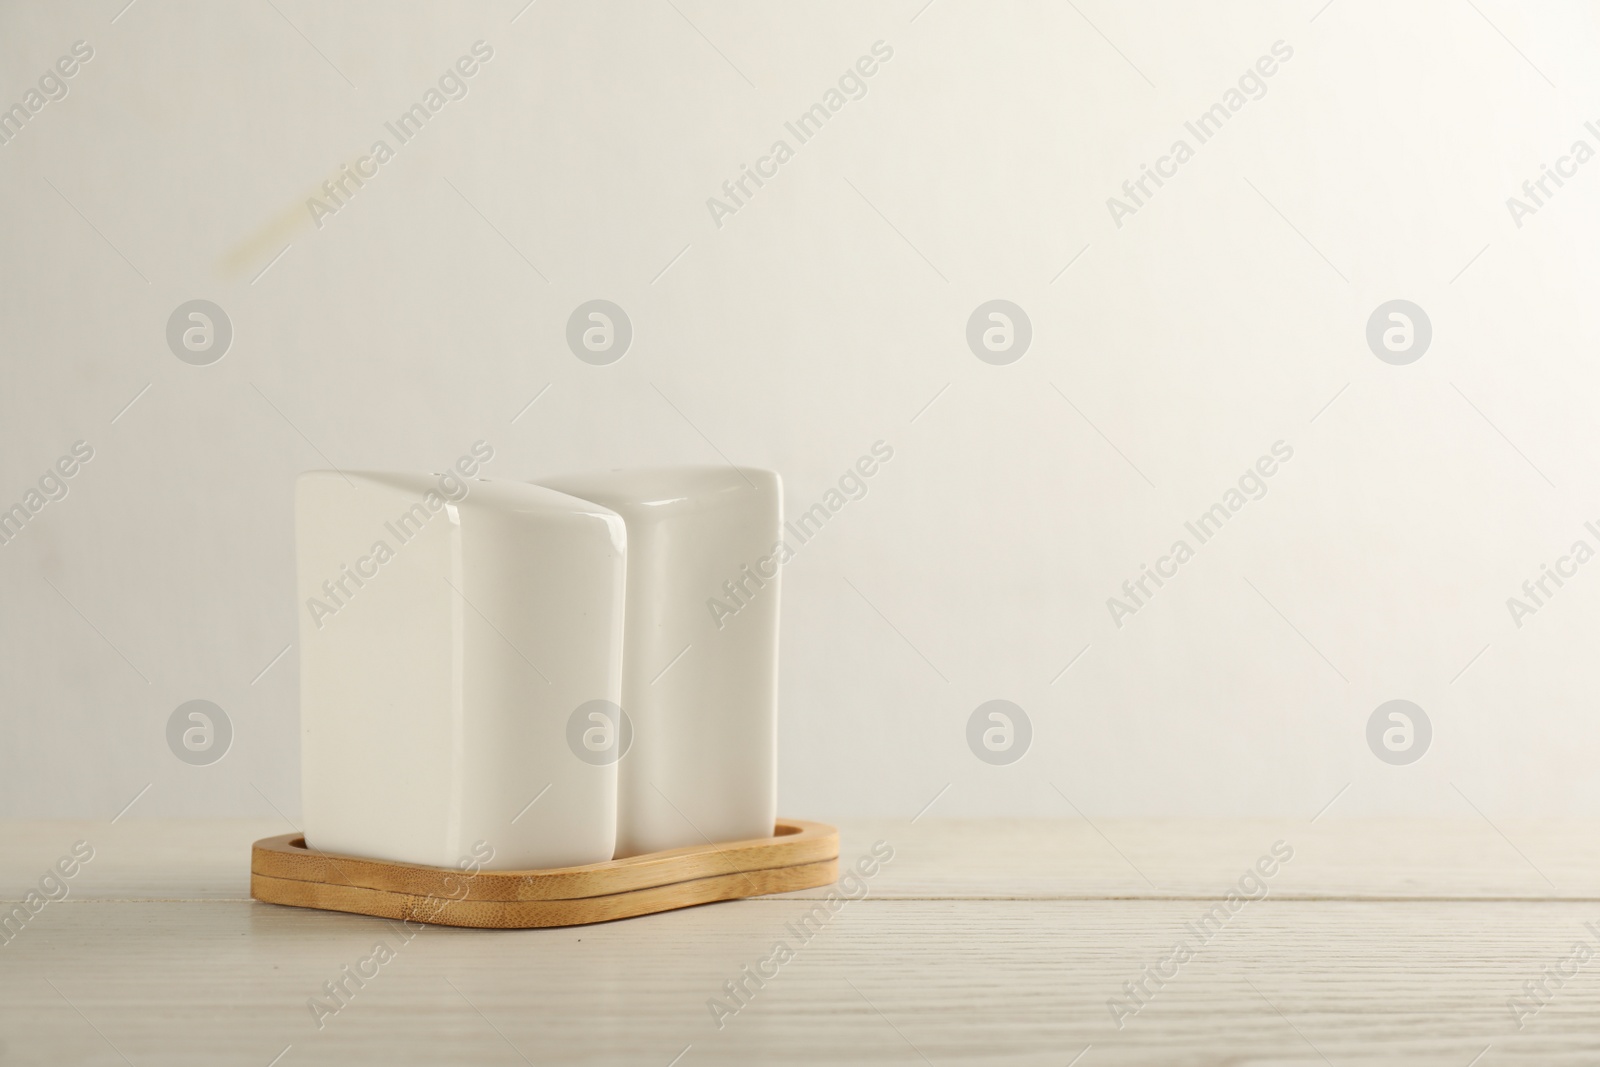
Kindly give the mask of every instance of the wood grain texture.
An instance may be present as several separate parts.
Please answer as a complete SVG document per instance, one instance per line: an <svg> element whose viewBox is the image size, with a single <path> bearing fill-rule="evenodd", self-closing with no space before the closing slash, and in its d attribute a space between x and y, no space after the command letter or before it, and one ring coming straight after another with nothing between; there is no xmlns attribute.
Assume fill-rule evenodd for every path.
<svg viewBox="0 0 1600 1067"><path fill-rule="evenodd" d="M491 931L429 926L413 931L376 918L242 903L111 902L52 906L0 954L0 1063L226 1067L275 1067L380 1063L387 1067L548 1064L668 1066L687 1047L676 1067L821 1064L1064 1067L1091 1045L1074 1067L1407 1064L1465 1067L1488 1046L1477 1067L1593 1065L1600 1038L1595 975L1586 973L1518 1032L1505 1000L1563 954L1600 910L1584 904L1269 901L1248 907L1118 1030L1106 1002L1164 953L1198 911L1192 901L895 901L870 898L847 905L806 941L791 932L817 902L762 898L646 916L628 922L549 930ZM782 939L796 954L720 1027L707 1005ZM335 1013L320 1015L307 1005L340 980L349 989ZM358 985L348 977L382 942L393 955Z"/></svg>
<svg viewBox="0 0 1600 1067"><path fill-rule="evenodd" d="M585 927L496 931L413 925L365 916L265 906L247 900L242 848L275 828L259 823L8 824L0 828L0 888L15 899L77 838L98 848L65 901L49 904L0 945L0 1064L190 1065L487 1065L945 1065L1256 1067L1367 1064L1590 1066L1600 1052L1600 955L1520 1022L1507 1004L1600 929L1600 902L1572 897L1596 891L1596 824L1504 820L1378 821L947 821L848 821L841 827L841 871L881 839L895 849L857 898L830 908L820 890L685 909ZM1293 842L1296 856L1272 877L1269 897L1243 906L1119 1028L1107 1007L1223 899L1243 869L1279 838ZM760 985L747 978L781 942L794 954ZM753 991L733 1015L712 1016L735 981ZM390 958L359 976L380 943Z"/></svg>
<svg viewBox="0 0 1600 1067"><path fill-rule="evenodd" d="M1600 849L1593 820L1484 818L1470 811L1466 817L1443 819L1187 819L921 819L853 819L841 821L841 864L881 838L893 844L898 856L874 885L874 896L913 899L1182 899L1219 897L1278 840L1293 848L1295 857L1272 878L1272 896L1284 899L1407 900L1452 899L1600 900Z"/></svg>
<svg viewBox="0 0 1600 1067"><path fill-rule="evenodd" d="M251 851L251 896L262 902L453 926L504 929L547 927L605 922L678 908L830 885L838 876L838 833L832 826L800 820L778 820L775 837L677 849L570 868L529 871L465 871L349 857L308 848L299 833L257 840Z"/></svg>
<svg viewBox="0 0 1600 1067"><path fill-rule="evenodd" d="M802 820L779 820L774 837L686 847L575 867L528 871L480 870L470 875L458 870L332 854L306 846L302 834L285 834L257 841L251 849L251 874L277 879L365 888L396 894L452 900L494 901L558 901L606 896L720 876L820 863L838 859L839 840L836 827ZM803 888L831 883L832 876L819 883L807 883Z"/></svg>
<svg viewBox="0 0 1600 1067"><path fill-rule="evenodd" d="M453 899L337 884L280 879L258 874L251 876L252 896L261 902L449 926L507 930L594 924L681 908L828 885L837 877L837 859L823 861L699 878L624 892L563 900L489 900L476 897Z"/></svg>
<svg viewBox="0 0 1600 1067"><path fill-rule="evenodd" d="M868 851L875 840L889 841L898 855L873 882L873 897L1059 899L1186 898L1218 895L1275 840L1284 839L1296 849L1295 859L1274 879L1273 896L1309 899L1600 899L1600 827L1594 821L1503 819L1491 811L1493 826L1474 814L1456 819L1239 819L959 819L840 819L841 868ZM78 839L93 844L97 856L73 882L73 899L249 900L249 864L241 861L254 840L296 829L281 818L254 820L142 820L130 817L115 824L74 820L0 821L0 899L16 900Z"/></svg>

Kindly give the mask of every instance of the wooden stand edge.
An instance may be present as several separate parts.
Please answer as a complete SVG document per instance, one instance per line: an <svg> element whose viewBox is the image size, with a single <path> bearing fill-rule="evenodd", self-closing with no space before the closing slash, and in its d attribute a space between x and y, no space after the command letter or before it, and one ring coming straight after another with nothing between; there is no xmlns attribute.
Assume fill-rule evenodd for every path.
<svg viewBox="0 0 1600 1067"><path fill-rule="evenodd" d="M510 929L560 926L609 921L700 904L825 886L837 880L838 836L834 826L800 820L778 820L774 837L676 849L578 867L523 871L464 871L330 854L308 848L299 833L258 840L252 848L251 896L263 902L454 926Z"/></svg>

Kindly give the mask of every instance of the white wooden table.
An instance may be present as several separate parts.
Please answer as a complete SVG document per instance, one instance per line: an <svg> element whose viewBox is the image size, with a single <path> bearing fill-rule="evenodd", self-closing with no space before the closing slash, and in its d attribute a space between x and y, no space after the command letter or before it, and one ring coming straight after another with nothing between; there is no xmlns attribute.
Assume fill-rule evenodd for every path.
<svg viewBox="0 0 1600 1067"><path fill-rule="evenodd" d="M96 853L68 882L70 896L44 905L0 944L0 1064L279 1065L710 1064L1280 1064L1419 1063L1449 1067L1600 1063L1600 826L1587 822L1343 821L1316 821L854 821L843 824L842 864L887 841L895 856L866 882L867 896L828 910L822 891L715 905L591 927L505 932L403 927L381 920L257 904L247 899L249 842L286 830L275 822L0 822L0 898L18 901L81 839ZM1228 910L1225 895L1279 840L1294 851L1264 882L1268 895ZM1526 1003L1521 1024L1507 1003L1553 967L1573 973ZM773 974L740 1005L725 990L749 964ZM794 958L770 964L777 941L788 943ZM343 980L347 993L332 999L323 984ZM1126 1009L1116 1026L1107 1002L1116 997ZM1186 962L1171 955L1180 938L1192 948ZM1147 993L1131 999L1124 984L1143 980ZM1573 966L1578 941L1596 958ZM707 1001L723 1001L720 1029ZM391 958L369 963L381 941Z"/></svg>

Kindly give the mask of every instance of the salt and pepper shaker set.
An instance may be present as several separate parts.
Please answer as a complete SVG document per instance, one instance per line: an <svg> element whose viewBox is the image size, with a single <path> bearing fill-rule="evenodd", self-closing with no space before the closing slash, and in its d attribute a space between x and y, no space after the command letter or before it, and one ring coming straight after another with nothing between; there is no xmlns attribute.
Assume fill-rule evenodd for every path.
<svg viewBox="0 0 1600 1067"><path fill-rule="evenodd" d="M776 820L776 723L782 484L775 472L728 468L662 468L549 479L537 484L467 479L478 463L467 457L445 476L322 470L301 475L296 486L297 587L300 612L303 826L308 847L331 853L436 866L512 870L574 866L680 847L770 837Z"/></svg>

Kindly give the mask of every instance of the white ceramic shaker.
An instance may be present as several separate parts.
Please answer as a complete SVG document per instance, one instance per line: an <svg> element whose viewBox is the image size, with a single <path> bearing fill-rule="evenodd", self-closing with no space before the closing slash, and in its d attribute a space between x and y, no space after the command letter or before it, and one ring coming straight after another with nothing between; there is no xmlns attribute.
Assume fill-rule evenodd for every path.
<svg viewBox="0 0 1600 1067"><path fill-rule="evenodd" d="M533 485L415 474L318 471L300 476L295 491L300 638L303 820L308 846L329 852L454 868L470 857L489 869L551 868L609 860L615 851L616 757L580 757L568 739L584 705L620 702L626 534L622 518L600 506Z"/></svg>
<svg viewBox="0 0 1600 1067"><path fill-rule="evenodd" d="M621 515L627 524L628 562L622 707L632 723L631 748L620 758L618 857L672 848L772 836L776 819L777 659L781 561L790 553L781 547L781 482L776 472L726 467L682 467L634 470L542 480L543 485L593 502Z"/></svg>

